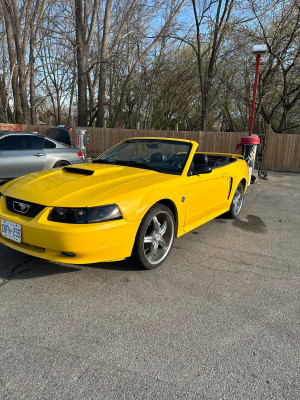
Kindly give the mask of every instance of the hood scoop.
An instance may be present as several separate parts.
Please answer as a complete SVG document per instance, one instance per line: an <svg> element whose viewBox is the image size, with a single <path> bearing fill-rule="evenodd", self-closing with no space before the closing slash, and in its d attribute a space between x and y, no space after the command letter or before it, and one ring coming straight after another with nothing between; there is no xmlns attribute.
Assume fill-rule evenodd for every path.
<svg viewBox="0 0 300 400"><path fill-rule="evenodd" d="M83 175L93 175L95 171L91 170L79 168L69 167L63 167L63 171L67 172L72 173Z"/></svg>

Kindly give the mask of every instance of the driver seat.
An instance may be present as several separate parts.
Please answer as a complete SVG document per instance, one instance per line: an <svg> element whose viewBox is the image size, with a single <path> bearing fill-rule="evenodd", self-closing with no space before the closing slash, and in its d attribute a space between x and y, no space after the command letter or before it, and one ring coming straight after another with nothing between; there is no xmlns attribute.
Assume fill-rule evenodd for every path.
<svg viewBox="0 0 300 400"><path fill-rule="evenodd" d="M153 162L165 162L167 158L166 155L160 152L156 152L152 154L151 153L150 161Z"/></svg>

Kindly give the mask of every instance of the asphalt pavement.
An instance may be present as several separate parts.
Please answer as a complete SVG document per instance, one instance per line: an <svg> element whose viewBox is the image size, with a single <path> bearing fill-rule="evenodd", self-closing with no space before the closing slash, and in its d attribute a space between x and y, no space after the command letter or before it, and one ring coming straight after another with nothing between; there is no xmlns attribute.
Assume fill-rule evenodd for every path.
<svg viewBox="0 0 300 400"><path fill-rule="evenodd" d="M235 399L240 400L281 399L300 399L300 278L300 174L277 173L271 172L267 180L260 180L249 187L239 219L235 221L218 218L175 240L172 252L166 262L156 270L146 271L133 268L127 261L75 266L49 262L22 254L0 245L0 400L93 399L101 400L122 399L160 400L185 399Z"/></svg>

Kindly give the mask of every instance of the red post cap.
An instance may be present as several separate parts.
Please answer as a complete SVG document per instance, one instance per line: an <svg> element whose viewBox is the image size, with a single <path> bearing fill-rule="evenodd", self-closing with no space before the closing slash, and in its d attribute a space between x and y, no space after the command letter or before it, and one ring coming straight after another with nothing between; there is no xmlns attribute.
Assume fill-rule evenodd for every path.
<svg viewBox="0 0 300 400"><path fill-rule="evenodd" d="M246 136L241 138L241 144L244 145L256 145L260 144L260 138L257 136L253 135L251 136Z"/></svg>

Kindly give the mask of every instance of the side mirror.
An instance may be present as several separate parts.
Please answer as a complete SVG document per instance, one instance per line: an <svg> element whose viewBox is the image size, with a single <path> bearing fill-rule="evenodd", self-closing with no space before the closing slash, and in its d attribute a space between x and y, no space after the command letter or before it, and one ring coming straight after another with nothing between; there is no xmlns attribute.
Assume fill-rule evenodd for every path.
<svg viewBox="0 0 300 400"><path fill-rule="evenodd" d="M206 164L196 164L192 170L188 173L189 176L202 174L211 173L213 168Z"/></svg>

